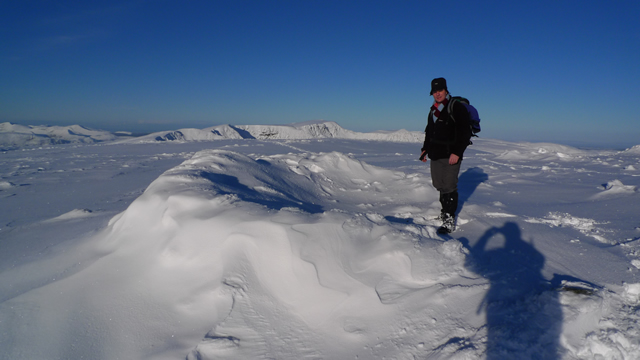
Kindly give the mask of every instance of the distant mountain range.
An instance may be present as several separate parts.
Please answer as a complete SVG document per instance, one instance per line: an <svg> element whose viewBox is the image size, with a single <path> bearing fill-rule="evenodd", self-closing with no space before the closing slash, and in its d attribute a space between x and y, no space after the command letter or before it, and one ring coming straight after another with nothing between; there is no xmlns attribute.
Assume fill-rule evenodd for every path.
<svg viewBox="0 0 640 360"><path fill-rule="evenodd" d="M339 124L329 121L310 121L284 125L220 125L202 129L188 128L157 132L141 136L134 136L126 132L119 132L113 133L108 131L91 129L78 125L66 126L28 126L15 124L8 122L0 123L0 151L56 145L60 144L123 143L131 144L142 143L208 141L232 139L285 140L328 139L328 138L362 140L420 143L424 140L424 133L419 131L408 131L403 129L394 131L379 131L366 133L356 132L342 128ZM622 151L631 154L640 154L640 144Z"/></svg>
<svg viewBox="0 0 640 360"><path fill-rule="evenodd" d="M10 150L29 147L35 147L62 144L79 143L114 142L121 143L148 143L174 141L178 142L201 141L211 141L229 139L266 139L291 140L333 138L346 139L369 140L400 142L421 142L424 136L422 132L412 132L405 130L360 133L345 129L336 123L328 121L313 121L284 125L222 125L201 129L190 128L158 132L138 137L120 136L107 131L89 129L78 125L68 126L29 126L13 124L8 122L0 123L0 150Z"/></svg>
<svg viewBox="0 0 640 360"><path fill-rule="evenodd" d="M107 131L89 129L79 125L65 126L28 126L15 124L8 122L0 123L0 150L9 150L28 147L35 147L61 144L80 143L92 143L117 140L119 136Z"/></svg>

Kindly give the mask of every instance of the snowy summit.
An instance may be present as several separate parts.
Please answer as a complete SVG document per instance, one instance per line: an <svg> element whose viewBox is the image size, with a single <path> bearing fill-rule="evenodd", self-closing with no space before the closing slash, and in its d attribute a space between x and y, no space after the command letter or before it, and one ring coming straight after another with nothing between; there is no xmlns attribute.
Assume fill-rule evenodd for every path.
<svg viewBox="0 0 640 360"><path fill-rule="evenodd" d="M279 126L220 126L201 130L185 129L89 144L54 145L1 153L0 175L0 359L16 359L471 359L630 360L640 358L640 172L638 146L624 151L593 151L552 144L516 143L480 138L466 151L460 178L460 207L456 232L445 236L436 234L440 205L427 166L417 159L422 145L421 132L355 133L328 122Z"/></svg>

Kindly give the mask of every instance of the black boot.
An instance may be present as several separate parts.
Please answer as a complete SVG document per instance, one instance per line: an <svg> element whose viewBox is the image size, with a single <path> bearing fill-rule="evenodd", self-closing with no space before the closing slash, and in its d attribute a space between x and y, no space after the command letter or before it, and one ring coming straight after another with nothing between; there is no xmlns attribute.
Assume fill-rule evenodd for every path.
<svg viewBox="0 0 640 360"><path fill-rule="evenodd" d="M441 194L442 213L441 215L443 223L441 227L437 231L438 233L445 234L452 233L455 229L455 215L457 210L458 204L458 193L459 192L455 191L450 193L445 194Z"/></svg>
<svg viewBox="0 0 640 360"><path fill-rule="evenodd" d="M445 195L447 195L448 199L447 198L448 204L448 208L446 212L450 214L455 219L458 206L458 200L459 196L457 191L455 191Z"/></svg>
<svg viewBox="0 0 640 360"><path fill-rule="evenodd" d="M448 234L454 231L455 231L455 218L453 217L448 213L444 213L443 218L442 226L437 229L437 233L442 234Z"/></svg>
<svg viewBox="0 0 640 360"><path fill-rule="evenodd" d="M446 205L447 207L445 200L445 194L441 193L440 192L439 200L441 204L441 211L439 215L436 219L437 220L444 221L446 212Z"/></svg>

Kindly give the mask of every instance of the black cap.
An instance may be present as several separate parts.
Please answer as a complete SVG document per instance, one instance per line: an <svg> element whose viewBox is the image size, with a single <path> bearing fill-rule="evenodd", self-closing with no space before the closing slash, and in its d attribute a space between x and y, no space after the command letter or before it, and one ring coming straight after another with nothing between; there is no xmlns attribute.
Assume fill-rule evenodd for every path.
<svg viewBox="0 0 640 360"><path fill-rule="evenodd" d="M436 78L432 80L431 85L431 90L430 95L433 95L433 93L443 89L448 91L447 87L446 80L445 78Z"/></svg>

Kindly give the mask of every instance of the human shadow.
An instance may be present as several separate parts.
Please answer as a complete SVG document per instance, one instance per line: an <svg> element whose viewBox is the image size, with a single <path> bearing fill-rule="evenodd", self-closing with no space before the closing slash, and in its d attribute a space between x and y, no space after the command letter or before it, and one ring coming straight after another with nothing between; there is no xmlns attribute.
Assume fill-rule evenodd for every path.
<svg viewBox="0 0 640 360"><path fill-rule="evenodd" d="M458 182L459 204L458 208L457 213L459 213L464 205L475 191L480 184L488 180L488 176L481 168L477 167L473 167L468 169L459 176Z"/></svg>
<svg viewBox="0 0 640 360"><path fill-rule="evenodd" d="M515 222L507 222L501 228L491 227L472 247L466 238L459 239L471 251L465 265L468 269L488 279L490 283L490 287L478 309L478 313L485 311L486 317L487 339L486 360L531 359L557 360L562 357L562 349L559 343L562 326L562 311L557 292L541 274L545 261L544 256L530 243L522 240L520 228Z"/></svg>

